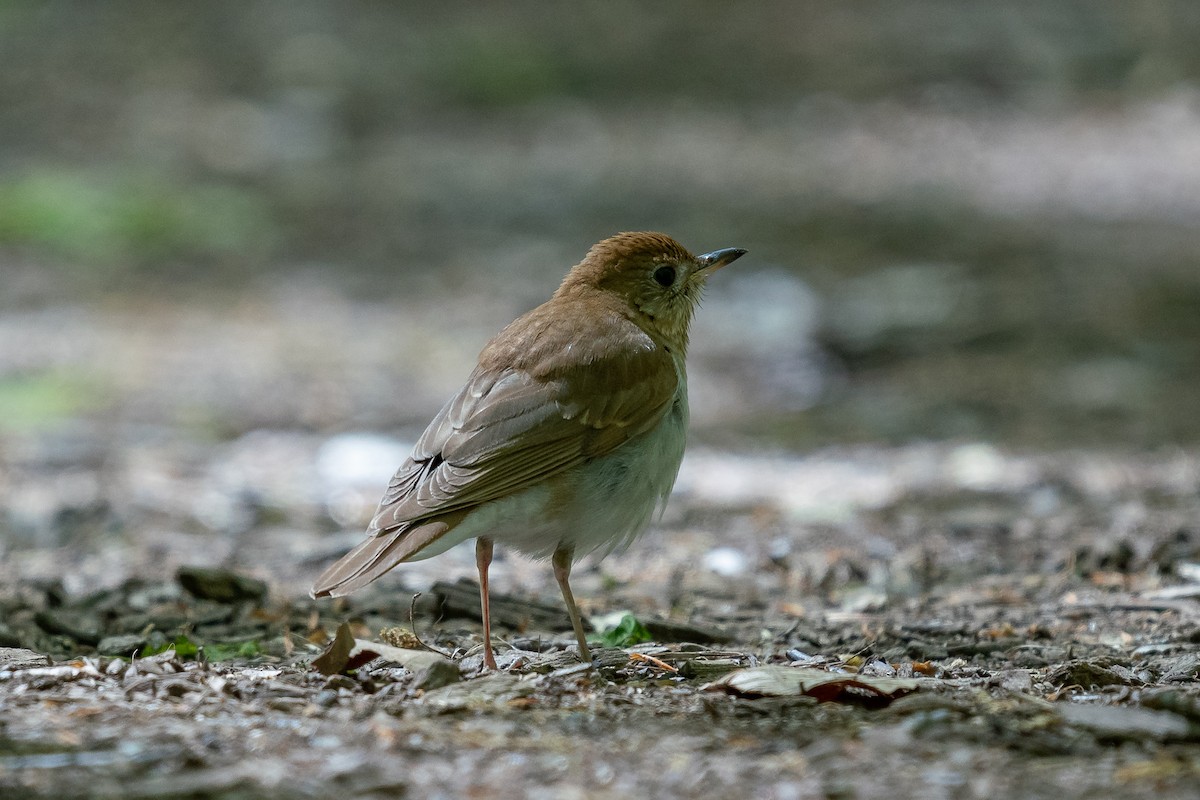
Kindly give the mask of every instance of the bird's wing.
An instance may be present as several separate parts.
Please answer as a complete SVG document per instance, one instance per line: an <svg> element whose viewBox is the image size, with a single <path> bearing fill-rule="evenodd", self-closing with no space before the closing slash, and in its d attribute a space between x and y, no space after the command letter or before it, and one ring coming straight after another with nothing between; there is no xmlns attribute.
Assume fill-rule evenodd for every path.
<svg viewBox="0 0 1200 800"><path fill-rule="evenodd" d="M369 538L325 571L313 584L313 596L341 596L362 587L398 564L410 559L454 529L475 506L527 489L555 475L610 452L632 438L653 428L670 410L681 379L670 354L641 331L627 329L619 336L608 327L609 343L590 349L592 356L582 361L571 354L571 344L556 353L545 348L531 354L524 344L537 348L537 331L531 327L531 338L517 348L486 352L463 388L442 408L419 439L411 455L394 476L368 529Z"/></svg>
<svg viewBox="0 0 1200 800"><path fill-rule="evenodd" d="M408 461L394 475L368 532L377 535L451 512L462 510L526 489L554 475L609 452L639 434L651 429L668 411L680 381L670 357L646 337L644 345L539 378L515 367L496 370L477 368L461 391L439 412L418 441Z"/></svg>

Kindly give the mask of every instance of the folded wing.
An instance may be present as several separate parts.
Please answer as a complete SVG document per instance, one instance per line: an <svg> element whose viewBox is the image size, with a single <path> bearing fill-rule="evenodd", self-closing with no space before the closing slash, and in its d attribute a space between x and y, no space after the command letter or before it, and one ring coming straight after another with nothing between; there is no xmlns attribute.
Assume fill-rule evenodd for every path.
<svg viewBox="0 0 1200 800"><path fill-rule="evenodd" d="M536 374L518 365L497 368L483 361L456 396L443 407L417 442L410 457L395 474L368 529L369 539L322 574L314 586L313 596L340 595L359 588L442 537L477 506L520 491L613 450L656 425L669 410L680 381L670 355L638 330L625 345L582 365L565 358L542 358Z"/></svg>

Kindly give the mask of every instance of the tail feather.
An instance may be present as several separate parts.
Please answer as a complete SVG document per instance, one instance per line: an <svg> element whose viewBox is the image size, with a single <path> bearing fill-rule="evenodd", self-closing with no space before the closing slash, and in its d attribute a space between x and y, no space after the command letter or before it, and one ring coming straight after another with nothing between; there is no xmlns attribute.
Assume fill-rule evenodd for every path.
<svg viewBox="0 0 1200 800"><path fill-rule="evenodd" d="M344 596L365 586L417 553L442 536L457 524L459 515L452 515L455 519L442 519L432 520L411 528L405 527L377 534L369 538L332 565L316 579L310 593L313 598Z"/></svg>

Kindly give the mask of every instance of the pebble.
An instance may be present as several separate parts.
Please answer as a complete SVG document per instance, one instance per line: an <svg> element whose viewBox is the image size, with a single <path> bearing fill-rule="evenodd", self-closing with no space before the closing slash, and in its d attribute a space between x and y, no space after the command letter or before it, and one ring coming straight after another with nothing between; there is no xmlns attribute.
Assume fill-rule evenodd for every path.
<svg viewBox="0 0 1200 800"><path fill-rule="evenodd" d="M197 567L181 567L177 573L177 581L194 597L224 603L234 603L244 601L260 602L266 598L268 591L266 583L229 570Z"/></svg>
<svg viewBox="0 0 1200 800"><path fill-rule="evenodd" d="M749 569L749 559L743 552L735 548L723 546L712 549L706 553L702 561L704 568L723 577L732 578L743 574Z"/></svg>
<svg viewBox="0 0 1200 800"><path fill-rule="evenodd" d="M147 644L146 637L135 634L125 634L121 635L107 636L100 640L96 650L102 655L125 656L130 656L146 648Z"/></svg>
<svg viewBox="0 0 1200 800"><path fill-rule="evenodd" d="M48 656L24 648L0 647L0 669L11 670L25 669L33 667L46 667L52 663Z"/></svg>
<svg viewBox="0 0 1200 800"><path fill-rule="evenodd" d="M428 691L441 688L450 684L459 682L462 678L461 673L457 665L445 659L439 659L418 673L414 685L416 689Z"/></svg>

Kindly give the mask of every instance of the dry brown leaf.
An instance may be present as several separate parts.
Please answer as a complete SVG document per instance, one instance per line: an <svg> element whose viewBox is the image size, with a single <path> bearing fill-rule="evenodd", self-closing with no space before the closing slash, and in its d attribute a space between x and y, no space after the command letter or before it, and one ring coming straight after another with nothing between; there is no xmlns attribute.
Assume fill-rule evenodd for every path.
<svg viewBox="0 0 1200 800"><path fill-rule="evenodd" d="M343 623L338 627L333 641L325 651L312 662L312 667L324 675L331 675L343 672L347 667L352 649L355 641L348 623Z"/></svg>
<svg viewBox="0 0 1200 800"><path fill-rule="evenodd" d="M810 696L821 702L849 702L878 707L886 705L899 697L917 690L920 681L913 679L891 678L827 672L810 668L769 665L738 670L706 686L705 690L720 691L750 697Z"/></svg>
<svg viewBox="0 0 1200 800"><path fill-rule="evenodd" d="M312 662L312 667L325 675L337 674L358 668L376 659L380 658L413 671L424 669L437 662L446 660L441 656L427 651L401 648L378 642L354 638L350 623L343 623L337 630L334 640L328 649Z"/></svg>

